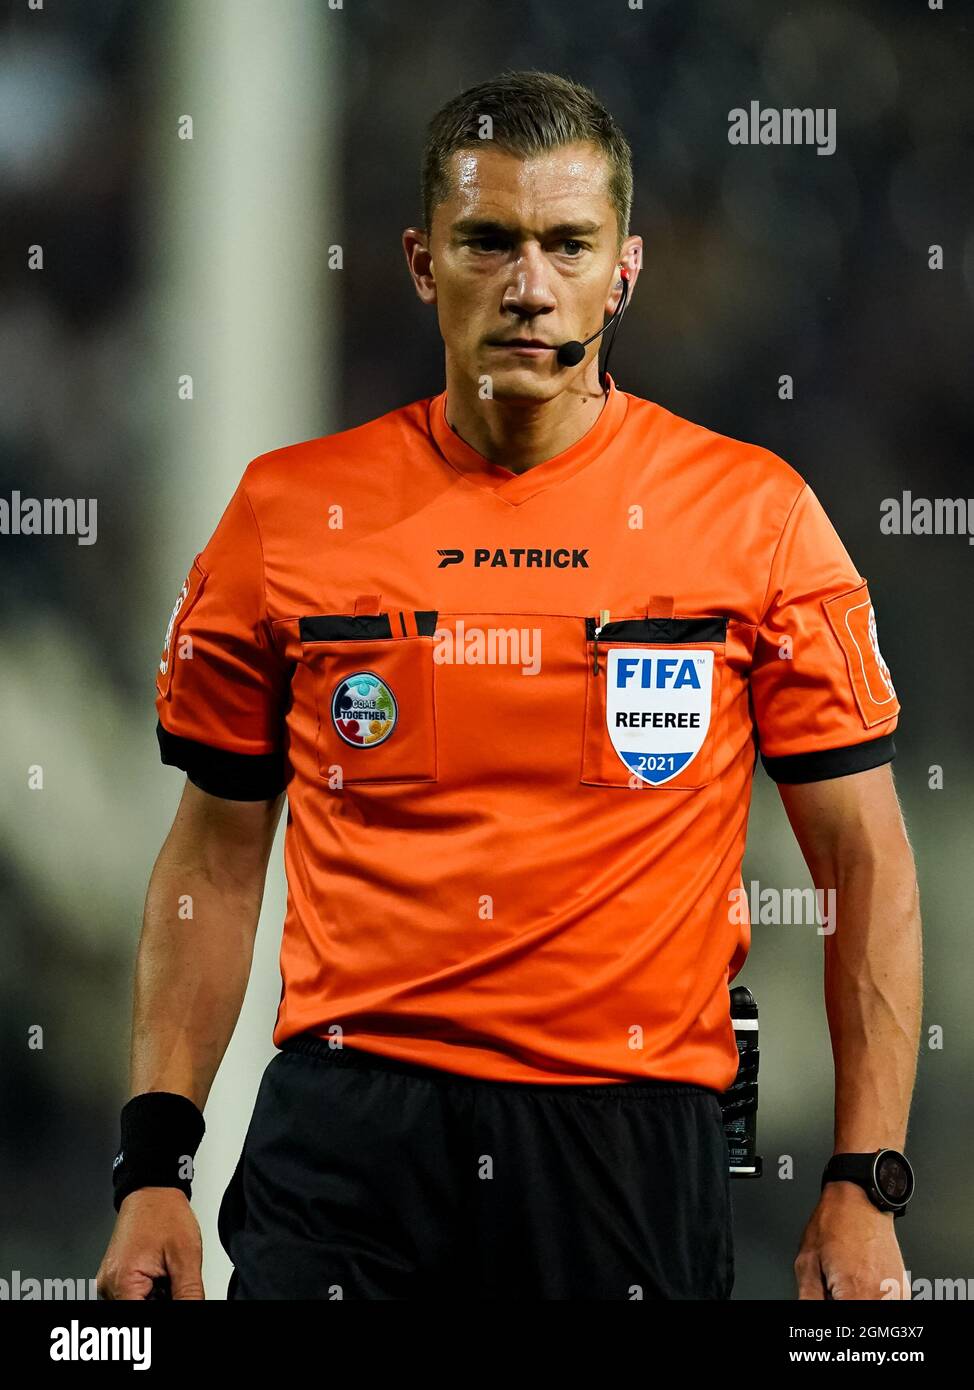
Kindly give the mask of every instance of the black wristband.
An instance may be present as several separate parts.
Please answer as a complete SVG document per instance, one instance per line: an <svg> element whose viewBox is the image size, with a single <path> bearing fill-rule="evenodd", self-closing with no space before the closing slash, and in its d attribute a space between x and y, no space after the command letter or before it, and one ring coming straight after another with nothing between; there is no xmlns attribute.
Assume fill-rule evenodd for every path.
<svg viewBox="0 0 974 1390"><path fill-rule="evenodd" d="M113 1163L114 1209L118 1212L123 1199L132 1192L146 1186L175 1187L183 1191L188 1200L191 1194L192 1162L205 1131L205 1122L201 1111L187 1096L168 1092L148 1092L133 1097L122 1109L120 1118L121 1142Z"/></svg>

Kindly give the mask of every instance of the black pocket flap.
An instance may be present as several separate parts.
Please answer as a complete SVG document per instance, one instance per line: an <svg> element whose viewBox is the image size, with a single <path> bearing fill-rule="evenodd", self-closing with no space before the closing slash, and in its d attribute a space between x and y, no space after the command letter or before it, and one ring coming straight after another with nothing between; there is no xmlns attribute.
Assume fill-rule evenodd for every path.
<svg viewBox="0 0 974 1390"><path fill-rule="evenodd" d="M604 624L598 634L599 642L620 641L663 643L726 642L728 621L727 617L704 616L693 618L653 618L649 617L610 621ZM598 623L594 617L589 617L585 619L587 640L594 640Z"/></svg>
<svg viewBox="0 0 974 1390"><path fill-rule="evenodd" d="M299 632L301 642L380 639L409 635L401 618L402 632L393 633L388 612L374 615L358 614L326 614L299 618ZM414 612L417 636L434 636L438 615L437 610L422 610Z"/></svg>

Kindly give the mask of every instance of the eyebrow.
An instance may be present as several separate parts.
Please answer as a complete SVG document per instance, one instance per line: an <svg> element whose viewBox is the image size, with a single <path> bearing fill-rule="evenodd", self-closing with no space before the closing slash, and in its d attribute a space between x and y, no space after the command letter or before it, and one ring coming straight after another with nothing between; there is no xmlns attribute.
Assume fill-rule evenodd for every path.
<svg viewBox="0 0 974 1390"><path fill-rule="evenodd" d="M454 236L485 236L490 235L515 236L520 229L503 223L495 219L475 218L465 218L455 222L451 228ZM569 239L585 236L590 237L598 234L602 229L602 224L590 221L576 221L574 222L563 222L546 229L543 235L547 237L558 236Z"/></svg>

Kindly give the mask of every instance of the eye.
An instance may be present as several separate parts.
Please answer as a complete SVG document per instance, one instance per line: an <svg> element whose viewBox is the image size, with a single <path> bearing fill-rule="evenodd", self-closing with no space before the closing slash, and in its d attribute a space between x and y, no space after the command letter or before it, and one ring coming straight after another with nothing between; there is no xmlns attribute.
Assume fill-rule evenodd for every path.
<svg viewBox="0 0 974 1390"><path fill-rule="evenodd" d="M484 237L468 239L467 245L482 252L489 253L504 249L505 244L502 238L497 236L486 236Z"/></svg>
<svg viewBox="0 0 974 1390"><path fill-rule="evenodd" d="M583 242L573 239L567 239L558 244L565 249L566 254L571 258L578 258L581 253L588 249L587 244Z"/></svg>

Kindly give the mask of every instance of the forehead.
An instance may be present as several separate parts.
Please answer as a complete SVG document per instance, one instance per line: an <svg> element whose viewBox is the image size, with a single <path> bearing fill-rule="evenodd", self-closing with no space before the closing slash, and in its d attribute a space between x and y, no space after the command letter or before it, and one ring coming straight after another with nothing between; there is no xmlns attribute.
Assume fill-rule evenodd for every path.
<svg viewBox="0 0 974 1390"><path fill-rule="evenodd" d="M493 217L528 227L544 221L561 221L569 212L583 212L601 218L612 212L608 194L609 167L607 158L592 144L578 143L524 158L501 150L486 140L483 148L467 148L454 152L446 164L450 175L450 195L438 210L450 221L473 216Z"/></svg>

